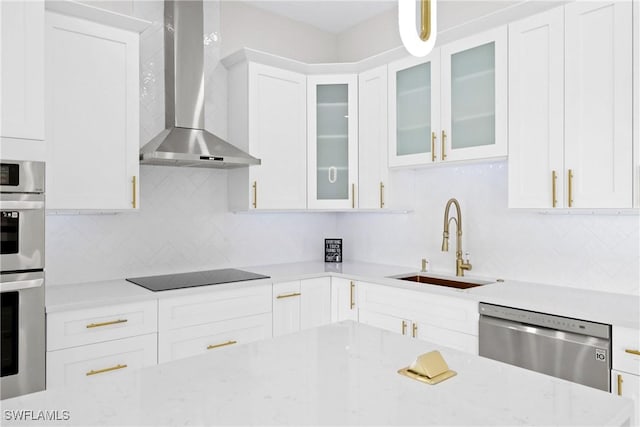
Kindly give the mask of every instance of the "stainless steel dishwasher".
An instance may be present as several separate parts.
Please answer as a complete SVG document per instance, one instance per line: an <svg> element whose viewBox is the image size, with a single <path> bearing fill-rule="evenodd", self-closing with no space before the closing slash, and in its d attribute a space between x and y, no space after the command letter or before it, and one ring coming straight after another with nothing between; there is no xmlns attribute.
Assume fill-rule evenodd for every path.
<svg viewBox="0 0 640 427"><path fill-rule="evenodd" d="M611 329L609 325L484 303L479 303L480 316L479 327L479 355L485 357L610 392L611 347Z"/></svg>

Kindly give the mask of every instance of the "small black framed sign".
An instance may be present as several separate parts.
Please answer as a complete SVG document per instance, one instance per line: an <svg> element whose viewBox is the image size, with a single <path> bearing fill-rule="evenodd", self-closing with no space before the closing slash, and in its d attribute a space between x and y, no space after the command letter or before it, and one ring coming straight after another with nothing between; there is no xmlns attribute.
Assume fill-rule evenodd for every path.
<svg viewBox="0 0 640 427"><path fill-rule="evenodd" d="M342 262L342 239L338 238L332 238L328 239L325 239L325 262L333 262L337 263Z"/></svg>

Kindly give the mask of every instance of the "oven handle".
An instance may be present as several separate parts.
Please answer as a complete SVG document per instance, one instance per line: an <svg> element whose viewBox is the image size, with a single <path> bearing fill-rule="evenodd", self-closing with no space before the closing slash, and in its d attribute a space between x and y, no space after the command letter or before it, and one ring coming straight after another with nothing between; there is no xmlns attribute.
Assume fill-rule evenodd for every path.
<svg viewBox="0 0 640 427"><path fill-rule="evenodd" d="M0 292L16 291L21 290L41 287L44 283L44 278L39 278L41 279L23 280L15 281L0 283Z"/></svg>
<svg viewBox="0 0 640 427"><path fill-rule="evenodd" d="M44 209L45 205L44 201L6 201L2 200L1 203L1 210L40 210Z"/></svg>

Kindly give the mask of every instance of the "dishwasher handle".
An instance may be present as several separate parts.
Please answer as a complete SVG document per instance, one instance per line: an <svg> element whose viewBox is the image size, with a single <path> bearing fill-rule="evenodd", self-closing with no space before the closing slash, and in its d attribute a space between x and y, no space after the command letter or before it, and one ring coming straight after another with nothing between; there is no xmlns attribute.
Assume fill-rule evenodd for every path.
<svg viewBox="0 0 640 427"><path fill-rule="evenodd" d="M480 315L480 324L495 328L505 328L517 332L550 338L556 340L566 341L591 347L608 348L610 341L607 339L571 332L554 329L542 326L502 319L484 315Z"/></svg>

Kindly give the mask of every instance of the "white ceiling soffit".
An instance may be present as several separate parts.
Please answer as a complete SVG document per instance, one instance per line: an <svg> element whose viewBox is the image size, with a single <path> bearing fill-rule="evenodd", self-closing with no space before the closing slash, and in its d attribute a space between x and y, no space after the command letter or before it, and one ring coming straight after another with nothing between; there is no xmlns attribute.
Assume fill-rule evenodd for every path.
<svg viewBox="0 0 640 427"><path fill-rule="evenodd" d="M245 0L244 2L250 5L293 20L308 24L327 32L338 34L364 21L389 10L397 6L397 0L278 0Z"/></svg>

